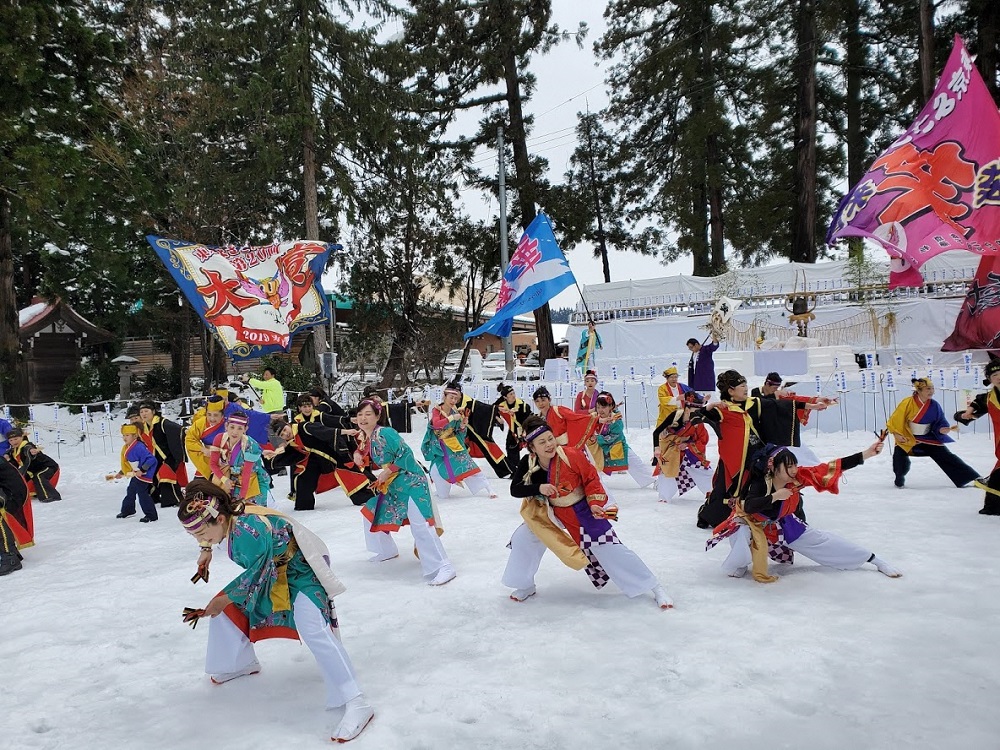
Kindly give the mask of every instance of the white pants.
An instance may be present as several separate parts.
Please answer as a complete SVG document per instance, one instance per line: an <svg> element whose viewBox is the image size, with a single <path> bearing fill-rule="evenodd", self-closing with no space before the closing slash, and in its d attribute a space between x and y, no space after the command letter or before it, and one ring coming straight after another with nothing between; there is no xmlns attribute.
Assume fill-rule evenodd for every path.
<svg viewBox="0 0 1000 750"><path fill-rule="evenodd" d="M492 495L493 491L484 473L480 470L479 472L461 480L466 486L472 495L476 495L484 492L488 495ZM435 491L439 498L449 498L452 486L439 472L436 465L432 465L430 471L431 478L433 481Z"/></svg>
<svg viewBox="0 0 1000 750"><path fill-rule="evenodd" d="M711 492L714 470L710 468L705 468L700 465L685 464L686 469L700 491L706 493ZM660 500L666 501L676 498L679 489L676 478L663 476L662 472L657 478L657 487Z"/></svg>
<svg viewBox="0 0 1000 750"><path fill-rule="evenodd" d="M641 487L646 487L652 484L653 480L652 471L652 467L640 458L636 452L630 448L628 452L628 472L631 477Z"/></svg>
<svg viewBox="0 0 1000 750"><path fill-rule="evenodd" d="M408 505L407 516L419 558L425 580L432 580L440 569L451 564L434 526L430 525L420 512L415 503L411 499ZM388 559L398 555L398 547L389 532L373 532L369 520L363 517L366 550Z"/></svg>
<svg viewBox="0 0 1000 750"><path fill-rule="evenodd" d="M354 669L343 645L326 622L316 604L304 594L298 592L293 603L293 614L298 635L312 653L321 671L327 691L326 708L337 708L363 693L357 683ZM210 619L205 671L209 674L220 674L237 672L257 662L254 646L251 642L229 618L223 614Z"/></svg>
<svg viewBox="0 0 1000 750"><path fill-rule="evenodd" d="M793 542L787 543L790 548L818 564L844 570L859 568L872 557L872 552L836 535L808 526L800 537ZM750 528L742 524L738 531L729 537L731 551L722 564L723 571L730 575L751 566Z"/></svg>
<svg viewBox="0 0 1000 750"><path fill-rule="evenodd" d="M590 548L610 578L628 597L633 598L649 592L659 584L656 577L636 554L623 544L598 544ZM514 589L528 589L535 585L534 578L547 548L542 542L525 524L520 524L511 537L511 551L502 579L504 585Z"/></svg>

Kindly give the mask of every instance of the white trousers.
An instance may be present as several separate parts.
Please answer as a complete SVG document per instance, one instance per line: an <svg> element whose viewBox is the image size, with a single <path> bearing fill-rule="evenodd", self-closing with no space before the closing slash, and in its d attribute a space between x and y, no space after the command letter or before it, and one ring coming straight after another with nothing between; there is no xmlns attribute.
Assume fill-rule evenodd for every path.
<svg viewBox="0 0 1000 750"><path fill-rule="evenodd" d="M430 525L420 512L415 503L411 499L408 503L407 515L410 530L413 536L424 578L431 581L441 568L452 565L437 533L436 527ZM398 547L389 532L373 532L369 520L362 516L363 521L366 550L388 559L398 555Z"/></svg>
<svg viewBox="0 0 1000 750"><path fill-rule="evenodd" d="M631 598L647 593L659 584L656 577L636 554L623 544L600 544L590 547L591 551L605 570L613 583ZM526 589L535 585L534 579L542 559L547 549L542 542L525 524L520 524L511 537L511 551L502 579L504 585L514 589Z"/></svg>
<svg viewBox="0 0 1000 750"><path fill-rule="evenodd" d="M357 683L353 666L343 645L326 622L316 604L303 593L298 592L293 603L293 614L298 635L312 653L321 671L327 692L326 708L334 708L341 706L363 693ZM220 615L210 619L205 671L209 674L220 674L237 672L257 662L254 645L226 615Z"/></svg>
<svg viewBox="0 0 1000 750"><path fill-rule="evenodd" d="M685 464L686 469L700 491L706 493L711 492L714 470L710 468L705 468L700 465ZM676 498L679 489L676 478L663 476L662 472L657 478L657 486L659 499L666 501Z"/></svg>
<svg viewBox="0 0 1000 750"><path fill-rule="evenodd" d="M630 448L628 452L628 473L637 484L641 487L647 487L653 483L652 468L649 464L641 459L635 451Z"/></svg>
<svg viewBox="0 0 1000 750"><path fill-rule="evenodd" d="M844 570L860 568L874 554L869 550L861 547L839 536L808 526L800 537L793 542L787 542L790 548L818 564ZM731 551L722 564L723 571L730 575L751 566L750 528L742 524L738 531L729 537Z"/></svg>
<svg viewBox="0 0 1000 750"><path fill-rule="evenodd" d="M491 496L493 492L491 485L482 470L461 480L466 486L472 495L484 493ZM439 498L449 498L452 486L439 472L436 465L432 465L430 471L431 478L433 481L435 492Z"/></svg>

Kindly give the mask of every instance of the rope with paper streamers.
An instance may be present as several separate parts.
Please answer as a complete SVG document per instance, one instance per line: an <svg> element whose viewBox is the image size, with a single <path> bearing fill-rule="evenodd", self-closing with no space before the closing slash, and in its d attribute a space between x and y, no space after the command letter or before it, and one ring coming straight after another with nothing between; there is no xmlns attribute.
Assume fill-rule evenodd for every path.
<svg viewBox="0 0 1000 750"><path fill-rule="evenodd" d="M809 338L816 338L822 346L852 345L861 340L870 339L874 335L879 346L887 347L891 345L901 319L891 310L880 316L873 310L867 310L840 321L816 326L809 326ZM755 350L763 340L786 341L797 337L797 329L757 319L747 323L732 318L727 325L733 332L727 337L733 348L740 350Z"/></svg>

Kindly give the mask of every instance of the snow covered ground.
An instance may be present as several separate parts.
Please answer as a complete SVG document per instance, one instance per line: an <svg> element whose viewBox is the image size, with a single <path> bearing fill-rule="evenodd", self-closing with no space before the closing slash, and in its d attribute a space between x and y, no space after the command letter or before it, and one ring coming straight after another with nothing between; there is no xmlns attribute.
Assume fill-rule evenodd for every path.
<svg viewBox="0 0 1000 750"><path fill-rule="evenodd" d="M772 586L728 578L718 569L726 549L704 552L706 532L695 528L696 493L669 505L620 476L608 482L622 509L617 533L661 578L677 608L663 613L646 597L630 601L611 585L597 593L586 578L546 556L537 579L538 595L523 603L511 602L499 581L520 505L493 476L500 499L471 498L461 490L440 503L446 547L458 570L458 579L439 589L422 584L417 560L409 553L379 566L366 561L359 513L339 492L327 493L303 520L326 540L348 592L337 599L343 637L376 712L375 721L352 746L360 749L517 748L949 748L1000 748L996 719L1000 654L997 648L1000 519L978 515L982 492L954 488L928 459L915 460L905 491L893 489L889 452L848 473L839 496L807 494L810 523L869 546L905 572L894 581L867 567L850 573L821 568L800 557ZM262 674L217 687L202 673L207 624L192 631L180 621L183 606L202 607L237 568L217 554L210 586L189 584L198 550L168 510L155 525L115 519L125 484L106 483L102 475L117 468L117 453L96 455L62 444L62 503L35 505L37 546L25 551L25 569L0 580L0 654L5 690L0 702L0 736L8 748L306 748L327 746L340 712L322 712L322 681L310 653L295 641L269 641L258 645ZM994 465L990 436L965 430L954 449L984 474ZM813 446L824 459L859 450L873 438L824 434ZM629 439L648 458L649 432L635 432Z"/></svg>

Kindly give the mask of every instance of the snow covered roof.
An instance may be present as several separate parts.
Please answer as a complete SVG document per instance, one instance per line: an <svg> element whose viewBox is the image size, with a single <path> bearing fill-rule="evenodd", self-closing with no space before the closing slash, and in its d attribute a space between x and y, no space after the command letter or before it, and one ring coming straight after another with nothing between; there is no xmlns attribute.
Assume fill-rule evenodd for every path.
<svg viewBox="0 0 1000 750"><path fill-rule="evenodd" d="M112 333L98 327L80 315L67 304L57 297L51 300L47 300L36 297L29 306L19 311L19 335L23 338L31 336L43 330L55 320L61 320L72 330L85 336L90 343L105 343L113 341L115 337Z"/></svg>
<svg viewBox="0 0 1000 750"><path fill-rule="evenodd" d="M18 315L19 319L19 327L23 328L29 325L38 318L42 317L54 307L54 303L46 301L34 302L27 307L19 311Z"/></svg>

